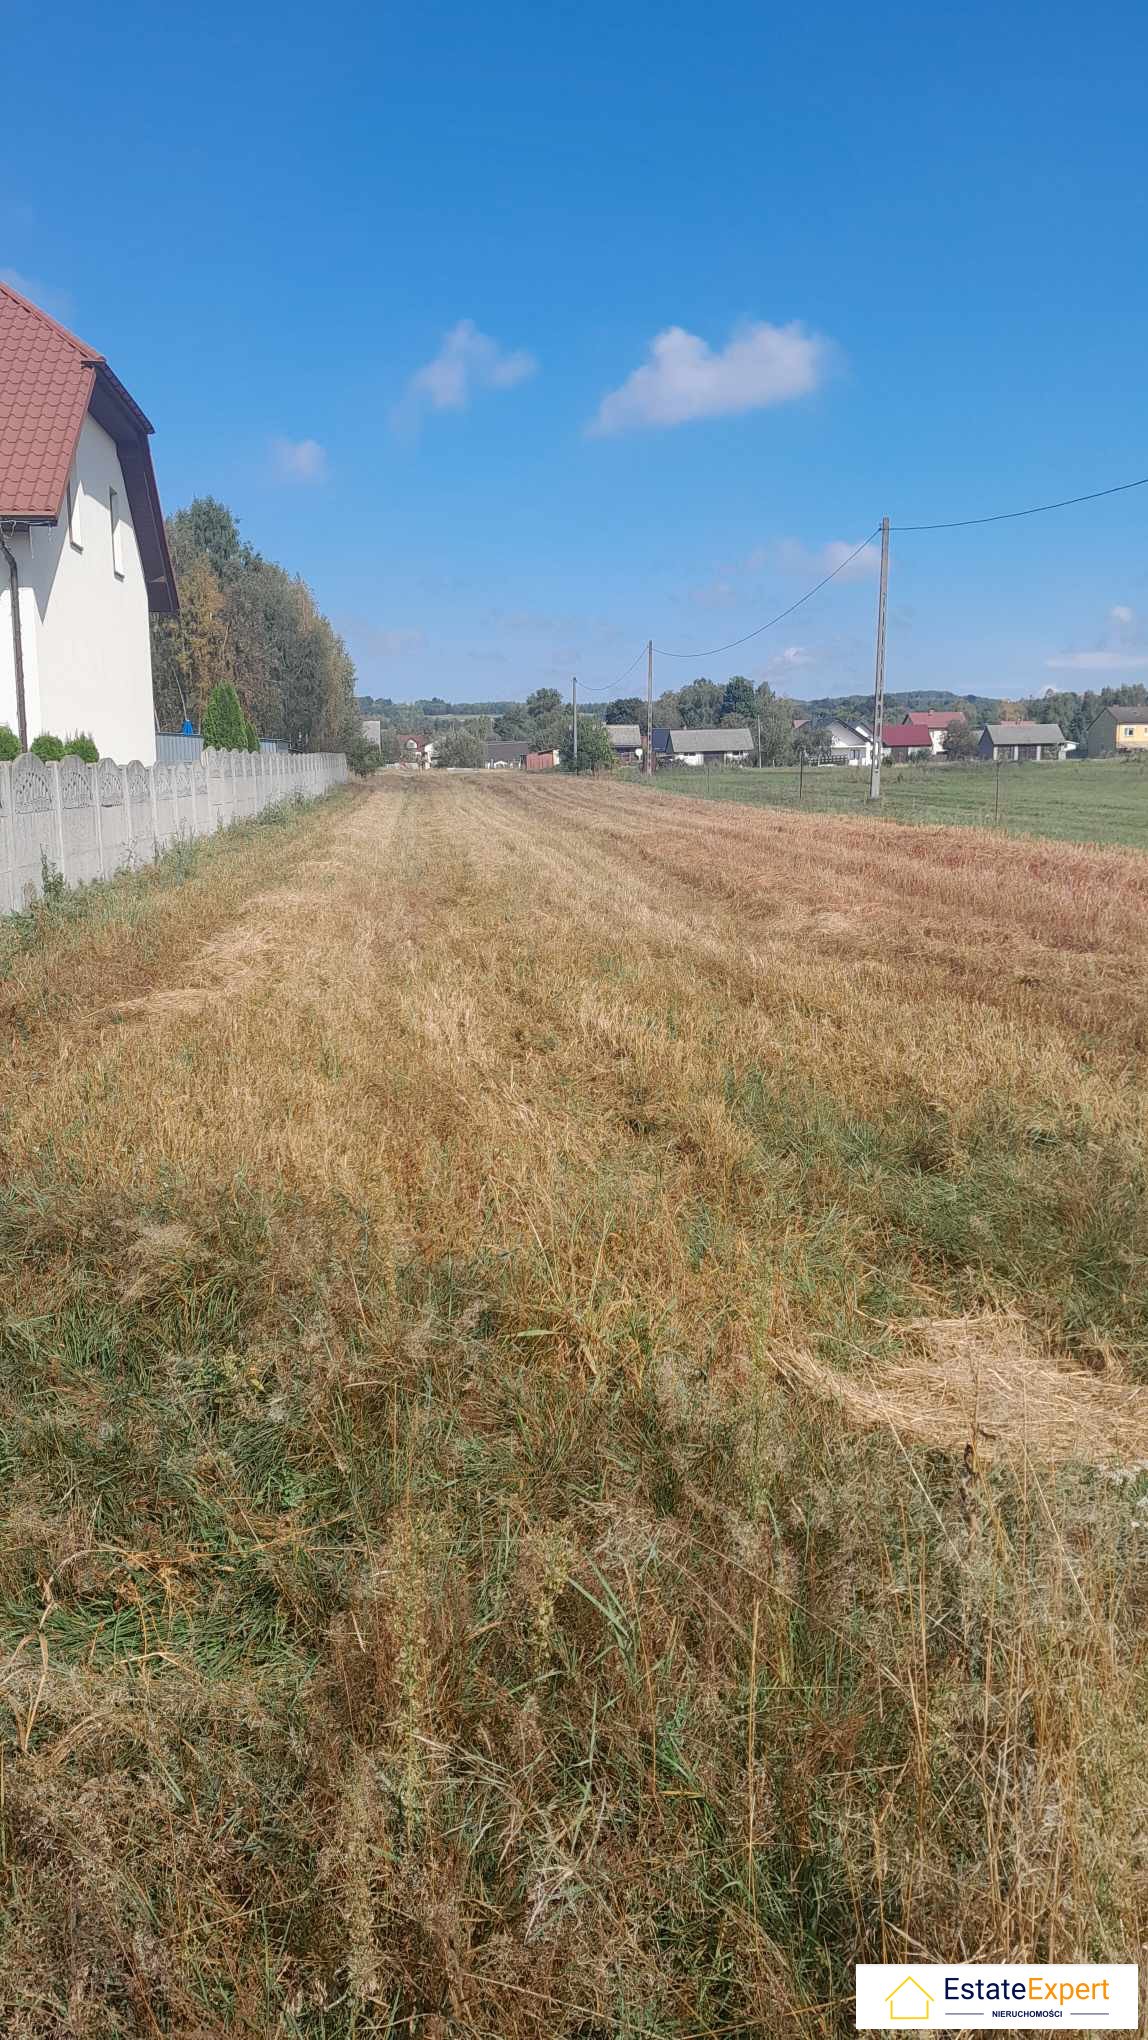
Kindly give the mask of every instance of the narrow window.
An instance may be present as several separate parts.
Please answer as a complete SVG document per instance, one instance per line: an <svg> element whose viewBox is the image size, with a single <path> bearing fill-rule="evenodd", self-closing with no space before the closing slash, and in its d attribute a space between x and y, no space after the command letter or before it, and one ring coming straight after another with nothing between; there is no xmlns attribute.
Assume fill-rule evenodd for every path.
<svg viewBox="0 0 1148 2040"><path fill-rule="evenodd" d="M82 487L78 475L73 474L69 479L67 486L67 517L69 542L78 551L83 551L82 516Z"/></svg>
<svg viewBox="0 0 1148 2040"><path fill-rule="evenodd" d="M112 487L109 491L109 502L111 526L112 558L114 573L121 578L124 574L122 538L119 511L119 492Z"/></svg>

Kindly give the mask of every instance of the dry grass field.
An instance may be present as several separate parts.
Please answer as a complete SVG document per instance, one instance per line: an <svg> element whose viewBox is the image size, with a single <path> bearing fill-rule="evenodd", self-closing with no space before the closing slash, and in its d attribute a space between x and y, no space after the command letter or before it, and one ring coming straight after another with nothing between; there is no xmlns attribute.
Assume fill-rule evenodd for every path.
<svg viewBox="0 0 1148 2040"><path fill-rule="evenodd" d="M1148 1230L1145 1223L1148 862L1136 853L868 824L511 775L397 777L272 826L251 826L98 893L54 900L1 930L0 1232L0 2030L7 2040L416 2040L702 2040L850 2032L854 1960L1140 1958L1148 1942Z"/></svg>

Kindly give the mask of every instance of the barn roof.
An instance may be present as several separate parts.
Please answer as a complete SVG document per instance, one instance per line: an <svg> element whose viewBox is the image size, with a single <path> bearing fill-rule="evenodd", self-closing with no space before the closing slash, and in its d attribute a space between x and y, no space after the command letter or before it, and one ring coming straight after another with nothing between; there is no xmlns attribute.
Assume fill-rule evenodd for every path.
<svg viewBox="0 0 1148 2040"><path fill-rule="evenodd" d="M1067 741L1058 725L1054 723L1022 722L989 723L985 725L993 745L1005 745L1062 744Z"/></svg>
<svg viewBox="0 0 1148 2040"><path fill-rule="evenodd" d="M676 729L669 731L669 749L684 754L703 752L719 753L751 750L753 746L749 730L743 727Z"/></svg>

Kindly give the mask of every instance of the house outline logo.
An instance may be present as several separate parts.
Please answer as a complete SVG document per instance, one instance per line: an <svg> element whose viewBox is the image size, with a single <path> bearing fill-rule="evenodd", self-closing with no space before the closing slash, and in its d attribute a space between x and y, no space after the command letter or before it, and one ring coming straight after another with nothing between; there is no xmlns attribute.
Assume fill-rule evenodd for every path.
<svg viewBox="0 0 1148 2040"><path fill-rule="evenodd" d="M918 2026L930 2020L933 1995L908 1974L884 1999L890 2010L888 2015L891 2022L910 2024ZM916 1992L918 2001L910 2010L908 1999L901 2008L896 2002L903 1991Z"/></svg>

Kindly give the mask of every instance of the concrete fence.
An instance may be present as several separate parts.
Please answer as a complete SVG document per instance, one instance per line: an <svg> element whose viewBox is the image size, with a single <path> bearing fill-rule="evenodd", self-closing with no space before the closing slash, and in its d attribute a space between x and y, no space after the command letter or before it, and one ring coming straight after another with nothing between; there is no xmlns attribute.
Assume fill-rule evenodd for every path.
<svg viewBox="0 0 1148 2040"><path fill-rule="evenodd" d="M349 777L343 754L273 754L207 750L199 760L146 767L134 760L123 767L106 758L91 766L73 755L52 764L27 754L0 766L0 912L20 909L40 892L45 871L75 885L149 862L178 839L206 835L234 820L247 818L288 799L317 797Z"/></svg>

